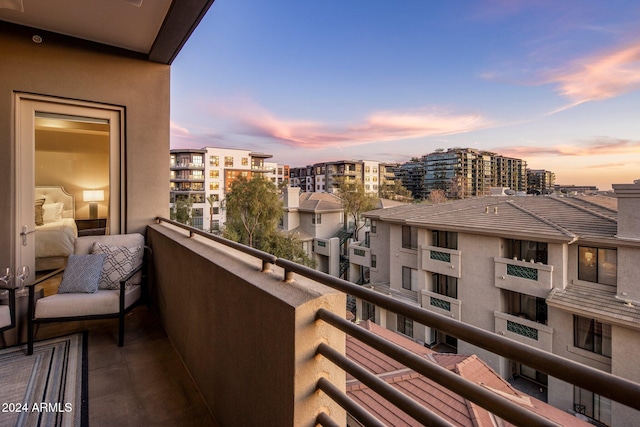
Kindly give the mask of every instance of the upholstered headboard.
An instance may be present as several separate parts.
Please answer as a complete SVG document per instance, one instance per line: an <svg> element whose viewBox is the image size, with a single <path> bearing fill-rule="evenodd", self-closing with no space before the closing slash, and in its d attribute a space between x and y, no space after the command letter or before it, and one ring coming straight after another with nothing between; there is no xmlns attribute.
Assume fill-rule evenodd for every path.
<svg viewBox="0 0 640 427"><path fill-rule="evenodd" d="M75 200L74 196L66 192L62 186L35 186L35 200L45 198L45 204L56 203L63 202L62 218L75 218Z"/></svg>

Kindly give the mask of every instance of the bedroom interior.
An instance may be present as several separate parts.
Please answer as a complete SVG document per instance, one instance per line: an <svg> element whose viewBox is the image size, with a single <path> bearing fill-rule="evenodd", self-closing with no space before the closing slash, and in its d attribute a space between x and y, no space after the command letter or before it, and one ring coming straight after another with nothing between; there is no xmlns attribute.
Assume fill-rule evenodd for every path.
<svg viewBox="0 0 640 427"><path fill-rule="evenodd" d="M110 128L107 120L46 113L37 113L35 119L35 192L36 214L36 271L39 276L48 271L64 266L68 255L73 252L73 244L78 235L108 234L109 202L109 136Z"/></svg>

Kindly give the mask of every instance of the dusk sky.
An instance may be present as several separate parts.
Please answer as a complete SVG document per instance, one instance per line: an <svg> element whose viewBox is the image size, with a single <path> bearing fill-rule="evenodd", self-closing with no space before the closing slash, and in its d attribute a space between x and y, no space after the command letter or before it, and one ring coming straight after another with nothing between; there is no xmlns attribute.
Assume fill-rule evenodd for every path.
<svg viewBox="0 0 640 427"><path fill-rule="evenodd" d="M439 148L472 147L526 160L529 168L555 171L557 184L597 185L601 190L611 189L611 183L631 183L640 177L640 1L592 0L379 1L217 0L172 65L171 148L223 147L249 149L274 155L271 161L296 166L345 159L404 162Z"/></svg>

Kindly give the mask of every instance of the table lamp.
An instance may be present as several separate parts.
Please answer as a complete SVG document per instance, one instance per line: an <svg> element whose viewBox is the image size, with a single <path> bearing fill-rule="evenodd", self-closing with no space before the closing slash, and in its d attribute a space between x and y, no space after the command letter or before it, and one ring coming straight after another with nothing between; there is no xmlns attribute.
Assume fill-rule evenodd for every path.
<svg viewBox="0 0 640 427"><path fill-rule="evenodd" d="M91 219L97 219L98 215L98 208L97 201L104 201L104 190L83 190L83 201L89 202L89 213Z"/></svg>

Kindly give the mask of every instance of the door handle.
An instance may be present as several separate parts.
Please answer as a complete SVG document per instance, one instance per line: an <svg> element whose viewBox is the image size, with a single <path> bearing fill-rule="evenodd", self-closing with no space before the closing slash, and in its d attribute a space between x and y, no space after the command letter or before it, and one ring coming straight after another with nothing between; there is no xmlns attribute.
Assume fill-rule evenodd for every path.
<svg viewBox="0 0 640 427"><path fill-rule="evenodd" d="M36 230L35 229L30 231L28 231L28 228L25 224L23 227L22 225L22 230L20 234L22 237L22 244L23 246L27 246L27 237L28 235L36 232Z"/></svg>

